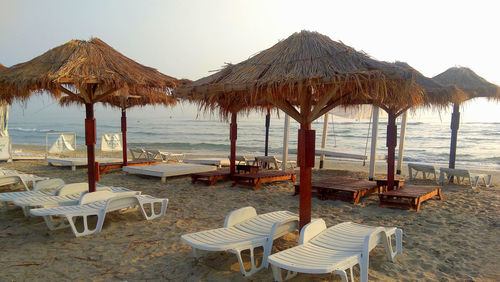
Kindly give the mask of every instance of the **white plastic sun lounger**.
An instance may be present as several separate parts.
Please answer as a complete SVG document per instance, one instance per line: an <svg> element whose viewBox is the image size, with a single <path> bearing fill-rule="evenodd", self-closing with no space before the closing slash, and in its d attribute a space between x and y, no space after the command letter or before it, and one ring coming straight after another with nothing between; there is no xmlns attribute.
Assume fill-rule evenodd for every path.
<svg viewBox="0 0 500 282"><path fill-rule="evenodd" d="M168 199L155 198L148 195L140 195L139 192L132 192L114 193L110 191L99 191L91 193L84 193L80 198L77 205L32 209L30 214L43 217L48 227L51 230L67 227L68 225L65 221L59 222L55 221L53 217L61 217L66 219L75 236L78 237L96 233L101 231L104 221L106 213L133 207L139 206L144 217L149 220L165 215L168 202ZM93 229L89 225L88 218L91 216L97 216L97 224ZM76 220L81 217L83 220L83 230L79 231L75 224ZM155 204L161 204L160 212L155 212Z"/></svg>
<svg viewBox="0 0 500 282"><path fill-rule="evenodd" d="M181 240L192 247L195 258L199 258L199 250L212 251L226 251L234 253L237 256L241 271L244 276L249 276L255 273L264 267L268 267L267 258L271 253L273 241L278 238L298 228L298 216L288 211L279 211L258 215L254 207L245 207L230 212L226 217L223 228L209 230L182 235ZM241 255L242 250L250 250L251 262L251 269L246 272ZM261 265L257 267L255 262L254 253L254 249L262 246L264 251Z"/></svg>
<svg viewBox="0 0 500 282"><path fill-rule="evenodd" d="M331 227L327 229L324 220L318 219L303 227L299 240L299 246L294 247L271 255L268 260L271 265L275 281L283 281L281 269L287 270L287 274L285 280L293 277L300 273L318 274L335 273L341 275L343 281L347 281L346 269L350 269L351 282L353 280L352 267L358 263L360 266L360 281L368 281L369 252L380 243L384 245L388 259L392 261L397 254L402 253L402 230L398 228L374 227L348 222L342 223ZM396 251L393 251L390 237L395 234L396 244Z"/></svg>
<svg viewBox="0 0 500 282"><path fill-rule="evenodd" d="M20 183L24 186L25 190L28 191L30 190L28 183L30 182L34 185L38 181L48 179L45 177L39 177L35 175L31 174L28 174L20 172L14 170L0 169L0 187L4 186L9 185Z"/></svg>
<svg viewBox="0 0 500 282"><path fill-rule="evenodd" d="M87 166L87 158L65 158L47 157L45 160L49 165L66 167L67 166L71 167L72 171L75 171L77 166ZM121 162L122 160L123 159L111 158L96 158L96 162L102 163L106 163Z"/></svg>
<svg viewBox="0 0 500 282"><path fill-rule="evenodd" d="M64 183L63 179L54 178L56 179L51 179L39 181L40 182L35 183L33 190L29 191L12 192L0 193L0 206L6 208L8 203L12 202L16 199L26 197L35 197L48 196L53 195L53 196L57 195L59 189Z"/></svg>
<svg viewBox="0 0 500 282"><path fill-rule="evenodd" d="M437 182L437 180L435 168L433 165L428 165L412 163L408 163L409 177L410 181L414 179L415 179L420 171L424 180L432 174L434 175L434 182ZM414 169L415 173L412 173Z"/></svg>
<svg viewBox="0 0 500 282"><path fill-rule="evenodd" d="M230 166L230 161L229 159L219 158L194 158L190 159L184 159L183 161L184 163L195 164L207 165L219 167L225 167Z"/></svg>
<svg viewBox="0 0 500 282"><path fill-rule="evenodd" d="M24 197L15 199L13 202L15 205L21 207L26 216L29 216L29 208L42 207L50 207L63 206L74 205L78 204L78 202L82 194L88 191L88 183L73 183L71 184L67 184L60 188L57 195L47 195L31 197ZM132 191L128 189L120 187L97 187L96 190L99 191L108 191L116 193L125 192L132 192L136 193L136 191Z"/></svg>
<svg viewBox="0 0 500 282"><path fill-rule="evenodd" d="M440 172L439 183L444 185L446 181L448 184L453 176L457 178L457 184L461 184L468 180L468 184L472 188L477 188L480 179L482 179L486 187L489 187L491 184L492 174L474 174L469 172L469 170L463 169L440 168ZM471 180L473 177L474 181Z"/></svg>

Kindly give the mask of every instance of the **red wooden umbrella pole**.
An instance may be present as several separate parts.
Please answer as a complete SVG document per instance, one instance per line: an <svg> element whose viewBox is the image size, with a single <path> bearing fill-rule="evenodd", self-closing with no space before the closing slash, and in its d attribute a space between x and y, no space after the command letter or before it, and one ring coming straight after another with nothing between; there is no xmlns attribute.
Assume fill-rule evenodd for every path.
<svg viewBox="0 0 500 282"><path fill-rule="evenodd" d="M85 105L86 110L85 129L85 135L87 150L87 158L88 176L89 192L96 192L96 176L95 155L96 133L96 122L94 117L94 113L93 104L87 103Z"/></svg>
<svg viewBox="0 0 500 282"><path fill-rule="evenodd" d="M394 178L395 156L395 148L397 144L397 127L395 121L397 117L393 114L389 113L388 116L387 134L387 138L386 145L388 149L387 165L388 169L387 174L387 187L392 190L394 187Z"/></svg>
<svg viewBox="0 0 500 282"><path fill-rule="evenodd" d="M231 119L230 130L230 139L231 143L230 154L230 175L233 175L235 172L235 159L236 149L237 129L237 120L236 122L237 117L236 113L232 113Z"/></svg>
<svg viewBox="0 0 500 282"><path fill-rule="evenodd" d="M127 127L126 110L124 107L122 110L121 124L122 142L123 162L123 166L127 166L128 165L127 152L127 139L126 135Z"/></svg>
<svg viewBox="0 0 500 282"><path fill-rule="evenodd" d="M311 221L311 191L312 169L314 166L315 157L314 153L315 149L315 131L310 129L312 125L309 123L303 123L298 133L298 158L297 158L300 169L300 196L299 209L300 225L299 230Z"/></svg>

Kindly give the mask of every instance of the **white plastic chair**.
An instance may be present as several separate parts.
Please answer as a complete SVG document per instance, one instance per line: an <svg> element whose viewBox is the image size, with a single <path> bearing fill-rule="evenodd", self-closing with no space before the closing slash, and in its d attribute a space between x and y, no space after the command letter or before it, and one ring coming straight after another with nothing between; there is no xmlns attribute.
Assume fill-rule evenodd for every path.
<svg viewBox="0 0 500 282"><path fill-rule="evenodd" d="M149 220L165 215L168 202L168 200L157 198L147 195L141 195L140 192L128 192L116 193L109 191L98 191L91 193L84 193L80 198L77 205L33 209L30 211L32 215L43 217L49 229L54 230L70 226L75 236L78 237L93 234L101 231L104 221L106 213L133 207L139 206L144 217ZM97 216L97 223L95 227L91 228L87 219L91 216ZM78 230L75 223L76 219L81 217L83 220L83 231ZM55 221L53 217L63 217L68 222ZM159 213L155 211L155 204L161 204ZM149 211L144 208L149 208Z"/></svg>
<svg viewBox="0 0 500 282"><path fill-rule="evenodd" d="M294 247L271 255L268 260L271 265L275 281L283 281L281 269L288 270L284 280L294 277L299 273L319 274L332 273L339 274L344 282L348 280L347 276L346 269L350 269L351 282L353 280L352 267L358 263L360 266L360 280L364 282L368 280L369 252L379 244L382 243L386 250L387 257L391 262L396 255L402 253L402 230L398 228L373 227L349 222L342 223L331 227L327 229L324 220L318 219L304 226L300 234L299 246ZM396 251L393 251L390 237L395 234L396 244Z"/></svg>
<svg viewBox="0 0 500 282"><path fill-rule="evenodd" d="M193 251L194 257L198 259L200 250L209 251L227 251L236 254L240 267L241 272L245 276L249 276L264 268L268 267L267 259L271 252L273 241L278 238L298 228L298 216L288 211L280 211L257 215L255 208L251 207L245 207L230 212L226 217L223 228L209 230L182 235L181 240L192 247ZM250 250L251 269L246 271L241 255L242 250ZM255 262L254 253L254 249L262 246L264 251L261 265L257 267Z"/></svg>

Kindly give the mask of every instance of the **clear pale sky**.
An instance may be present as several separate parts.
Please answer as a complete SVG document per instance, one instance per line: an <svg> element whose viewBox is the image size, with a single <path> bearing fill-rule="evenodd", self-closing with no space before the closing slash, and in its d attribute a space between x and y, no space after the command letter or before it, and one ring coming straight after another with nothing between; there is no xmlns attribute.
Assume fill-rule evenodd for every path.
<svg viewBox="0 0 500 282"><path fill-rule="evenodd" d="M87 39L97 36L125 55L145 65L154 67L165 74L180 78L198 79L209 74L209 70L217 70L226 63L237 63L262 50L266 49L295 32L305 29L319 32L364 52L378 60L406 62L427 76L432 77L453 66L467 66L490 82L500 85L500 40L498 36L500 1L319 1L225 0L205 1L201 0L145 1L108 0L102 1L0 0L0 62L7 66L26 61L72 39ZM466 116L480 115L499 120L500 105L475 101L466 106Z"/></svg>

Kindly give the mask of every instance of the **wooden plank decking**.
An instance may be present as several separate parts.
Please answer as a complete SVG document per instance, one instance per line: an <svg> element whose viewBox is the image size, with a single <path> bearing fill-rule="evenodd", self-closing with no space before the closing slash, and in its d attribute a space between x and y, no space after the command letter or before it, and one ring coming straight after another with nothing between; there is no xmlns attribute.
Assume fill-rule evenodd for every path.
<svg viewBox="0 0 500 282"><path fill-rule="evenodd" d="M312 195L318 196L321 200L332 199L337 199L352 202L356 205L362 197L372 193L376 193L379 189L375 181L360 180L358 179L342 177L334 177L318 180L312 182ZM294 195L300 194L300 189L299 185L295 185L295 191Z"/></svg>
<svg viewBox="0 0 500 282"><path fill-rule="evenodd" d="M216 184L218 180L225 180L230 178L230 170L228 169L220 169L222 170L211 171L191 174L191 179L193 184L197 182L205 183L206 184L210 186L212 186Z"/></svg>
<svg viewBox="0 0 500 282"><path fill-rule="evenodd" d="M253 186L256 191L260 186L263 183L287 180L291 180L292 182L296 182L296 173L276 170L268 170L266 171L260 171L256 173L242 174L233 175L233 182L232 186L239 184L249 186Z"/></svg>
<svg viewBox="0 0 500 282"><path fill-rule="evenodd" d="M109 162L107 163L99 163L99 175L105 174L108 170L115 169L119 169L123 167L123 162ZM155 164L158 162L154 161L130 161L129 163L128 161L128 166L132 166L147 165Z"/></svg>
<svg viewBox="0 0 500 282"><path fill-rule="evenodd" d="M421 203L436 196L442 201L441 187L437 186L408 185L403 187L400 189L394 190L379 194L380 206L401 207L412 208L419 212Z"/></svg>

